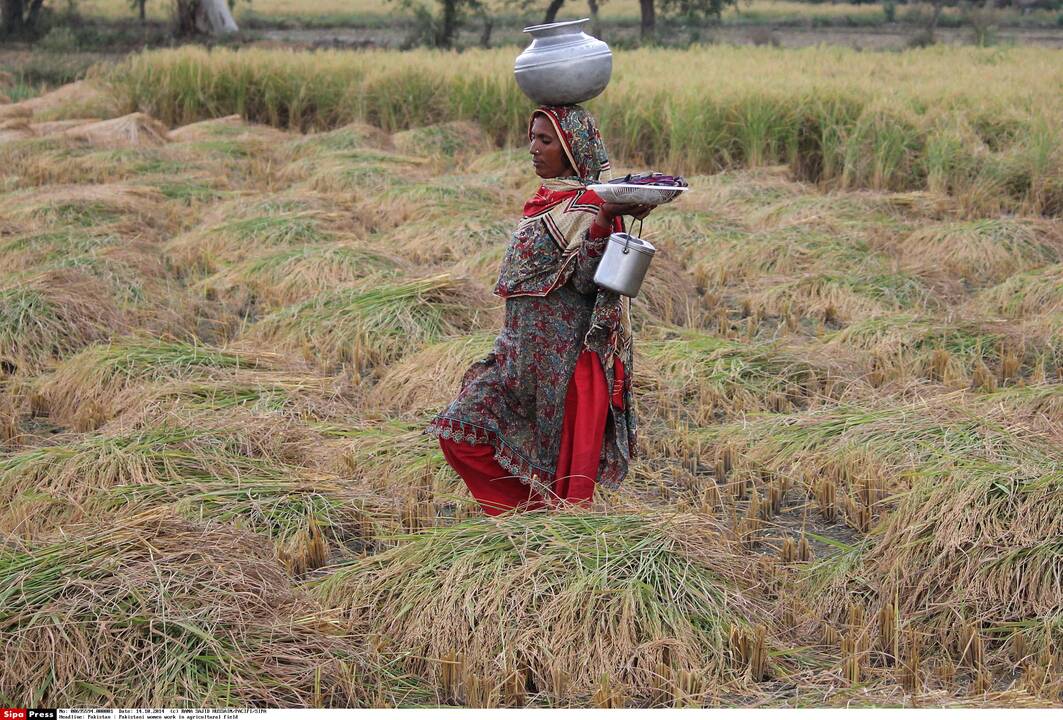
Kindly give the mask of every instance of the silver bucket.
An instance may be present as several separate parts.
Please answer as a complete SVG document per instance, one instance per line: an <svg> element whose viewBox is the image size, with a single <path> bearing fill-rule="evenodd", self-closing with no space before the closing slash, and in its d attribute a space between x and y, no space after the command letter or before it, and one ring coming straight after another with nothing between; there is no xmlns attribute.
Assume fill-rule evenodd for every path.
<svg viewBox="0 0 1063 720"><path fill-rule="evenodd" d="M646 241L624 232L613 232L610 237L607 246L594 275L594 282L599 286L629 297L635 297L638 293L655 251L654 246Z"/></svg>

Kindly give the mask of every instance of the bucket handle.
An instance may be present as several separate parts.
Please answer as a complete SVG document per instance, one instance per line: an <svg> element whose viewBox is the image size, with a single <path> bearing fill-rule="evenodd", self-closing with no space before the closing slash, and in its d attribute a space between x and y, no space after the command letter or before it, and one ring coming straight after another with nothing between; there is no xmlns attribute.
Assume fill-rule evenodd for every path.
<svg viewBox="0 0 1063 720"><path fill-rule="evenodd" d="M625 255L629 253L629 246L631 235L630 233L626 233L625 242L622 252ZM642 233L643 227L643 220L639 218L639 230L638 235L640 238Z"/></svg>

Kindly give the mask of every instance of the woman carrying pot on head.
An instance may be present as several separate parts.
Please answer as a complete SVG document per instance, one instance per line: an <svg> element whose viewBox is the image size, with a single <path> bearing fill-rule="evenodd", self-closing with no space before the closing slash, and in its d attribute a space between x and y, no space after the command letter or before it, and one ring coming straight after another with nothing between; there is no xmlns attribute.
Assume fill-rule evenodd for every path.
<svg viewBox="0 0 1063 720"><path fill-rule="evenodd" d="M534 171L544 182L526 205L503 259L494 293L505 299L505 321L491 352L466 370L456 399L434 417L424 432L437 437L447 461L463 479L486 513L493 516L518 507L532 509L590 502L596 483L615 488L623 480L636 453L637 421L632 401L632 335L628 297L597 286L592 280L611 233L623 229L621 213L643 219L654 206L605 203L586 186L608 179L609 159L593 118L579 105L538 107L533 113L528 130Z"/></svg>

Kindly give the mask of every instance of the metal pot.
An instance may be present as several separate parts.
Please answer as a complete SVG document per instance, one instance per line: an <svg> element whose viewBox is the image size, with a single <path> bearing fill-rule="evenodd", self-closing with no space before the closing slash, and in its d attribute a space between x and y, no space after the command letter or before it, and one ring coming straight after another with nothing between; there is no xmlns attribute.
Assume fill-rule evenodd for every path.
<svg viewBox="0 0 1063 720"><path fill-rule="evenodd" d="M566 105L584 102L600 94L609 82L612 68L612 54L607 44L583 32L582 25L590 19L586 19L530 26L522 30L532 36L532 42L516 59L514 69L517 84L526 95L537 103L548 105Z"/></svg>
<svg viewBox="0 0 1063 720"><path fill-rule="evenodd" d="M635 297L638 293L655 251L654 246L648 242L624 232L613 232L610 237L605 252L600 260L593 279L596 284L629 297Z"/></svg>

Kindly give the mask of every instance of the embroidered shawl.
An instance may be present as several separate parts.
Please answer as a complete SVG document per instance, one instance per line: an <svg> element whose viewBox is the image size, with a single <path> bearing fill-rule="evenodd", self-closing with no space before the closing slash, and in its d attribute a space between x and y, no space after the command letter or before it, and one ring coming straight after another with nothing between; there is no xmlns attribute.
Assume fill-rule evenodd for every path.
<svg viewBox="0 0 1063 720"><path fill-rule="evenodd" d="M522 218L517 228L518 233L541 221L562 252L558 264L545 277L541 287L506 293L503 297L518 295L544 295L565 282L570 274L573 262L595 219L602 201L594 192L587 189L588 185L607 180L611 167L605 147L593 117L580 105L542 106L534 111L529 122L528 135L536 115L543 115L551 122L569 162L579 176L546 179L525 206ZM585 346L593 349L604 344L611 354L618 355L631 346L632 339L629 298L606 289L599 289L590 327L584 339ZM613 230L624 230L618 218Z"/></svg>

